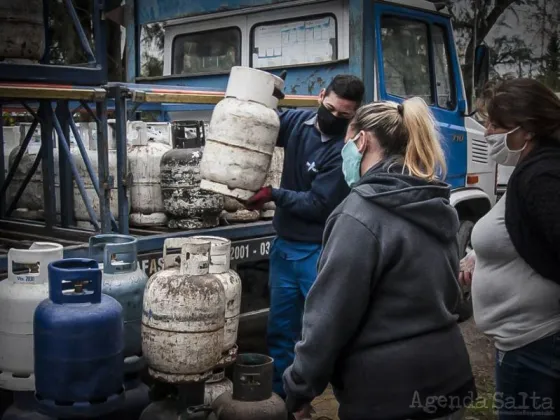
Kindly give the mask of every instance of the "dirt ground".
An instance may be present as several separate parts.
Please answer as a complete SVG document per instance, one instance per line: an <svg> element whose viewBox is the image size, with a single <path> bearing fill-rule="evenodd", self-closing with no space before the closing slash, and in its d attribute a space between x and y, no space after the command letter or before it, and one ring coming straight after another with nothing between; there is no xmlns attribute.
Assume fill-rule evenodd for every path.
<svg viewBox="0 0 560 420"><path fill-rule="evenodd" d="M464 420L492 420L497 418L492 409L492 396L494 392L494 348L490 340L481 334L476 328L472 319L461 324L461 329L469 351L471 362L476 379L479 396L479 400L468 409ZM338 406L330 388L326 392L314 401L313 405L315 412L313 416L314 419L325 416L333 420L338 420L337 412Z"/></svg>

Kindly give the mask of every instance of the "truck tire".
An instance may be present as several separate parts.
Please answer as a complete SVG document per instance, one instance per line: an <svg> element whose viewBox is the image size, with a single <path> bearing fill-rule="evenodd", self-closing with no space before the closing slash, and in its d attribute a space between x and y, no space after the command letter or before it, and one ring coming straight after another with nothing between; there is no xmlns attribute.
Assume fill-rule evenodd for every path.
<svg viewBox="0 0 560 420"><path fill-rule="evenodd" d="M459 256L461 260L471 249L471 234L475 223L470 220L462 220L459 229L457 236ZM456 312L459 316L458 322L464 322L472 317L473 313L471 290L471 286L461 286L462 290L461 299L457 308Z"/></svg>

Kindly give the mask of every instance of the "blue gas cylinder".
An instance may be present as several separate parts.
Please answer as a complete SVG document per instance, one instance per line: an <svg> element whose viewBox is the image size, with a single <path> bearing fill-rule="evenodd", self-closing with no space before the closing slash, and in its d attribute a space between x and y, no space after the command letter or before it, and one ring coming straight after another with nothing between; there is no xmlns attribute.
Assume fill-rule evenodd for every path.
<svg viewBox="0 0 560 420"><path fill-rule="evenodd" d="M122 307L115 299L102 293L102 274L96 260L75 258L56 261L49 264L49 298L40 303L34 314L34 346L35 394L40 412L54 417L101 416L117 409L124 403L123 369L124 333Z"/></svg>

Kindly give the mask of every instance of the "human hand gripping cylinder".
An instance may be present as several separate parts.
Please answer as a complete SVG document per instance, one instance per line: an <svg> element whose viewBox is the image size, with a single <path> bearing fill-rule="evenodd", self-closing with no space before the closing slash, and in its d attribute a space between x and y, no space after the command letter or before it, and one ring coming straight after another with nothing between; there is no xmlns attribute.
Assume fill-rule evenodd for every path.
<svg viewBox="0 0 560 420"><path fill-rule="evenodd" d="M282 78L263 71L247 67L235 66L231 71L224 99L216 105L211 118L203 156L200 165L201 184L199 188L243 200L247 200L264 185L270 166L280 127L280 121L276 111L278 100L284 87L284 82Z"/></svg>

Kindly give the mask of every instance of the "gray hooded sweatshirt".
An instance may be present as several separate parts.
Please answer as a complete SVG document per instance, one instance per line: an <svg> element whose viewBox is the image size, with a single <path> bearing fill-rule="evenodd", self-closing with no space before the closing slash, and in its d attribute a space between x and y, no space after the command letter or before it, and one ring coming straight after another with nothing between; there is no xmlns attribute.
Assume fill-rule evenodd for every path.
<svg viewBox="0 0 560 420"><path fill-rule="evenodd" d="M382 162L369 170L328 219L323 240L324 247L318 265L318 276L307 297L303 319L302 340L296 346L294 363L285 371L284 378L288 409L294 411L323 392L330 381L340 405L339 414L340 420L409 419L430 419L444 416L472 402L476 394L468 353L453 311L460 300L460 289L457 279L459 265L456 238L459 223L456 211L449 203L450 187L443 183L429 183L418 178L401 174L402 167L393 165L389 174L387 162Z"/></svg>

